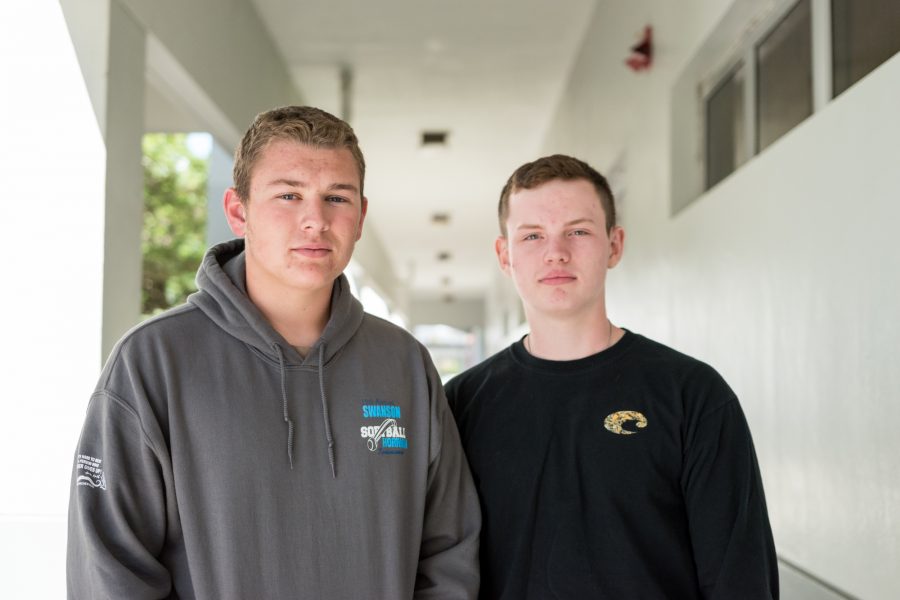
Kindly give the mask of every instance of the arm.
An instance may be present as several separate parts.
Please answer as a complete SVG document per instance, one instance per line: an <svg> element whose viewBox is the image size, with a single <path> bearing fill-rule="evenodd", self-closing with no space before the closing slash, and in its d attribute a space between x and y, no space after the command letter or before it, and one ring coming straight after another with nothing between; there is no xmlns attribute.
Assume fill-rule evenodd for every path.
<svg viewBox="0 0 900 600"><path fill-rule="evenodd" d="M729 400L705 414L687 434L682 487L684 493L699 584L703 597L707 599L749 600L778 599L778 582L777 561L758 464L749 429L737 399L732 396Z"/></svg>
<svg viewBox="0 0 900 600"><path fill-rule="evenodd" d="M414 598L421 600L432 598L473 599L477 597L479 582L478 549L481 520L478 498L461 445L458 432L446 401L440 381L429 359L425 358L429 372L431 414L430 459L424 523Z"/></svg>
<svg viewBox="0 0 900 600"><path fill-rule="evenodd" d="M171 577L158 558L164 546L167 519L163 477L157 451L147 435L136 412L123 400L104 392L97 392L91 400L76 452L69 506L67 554L67 586L69 598L123 598L144 599L168 597L171 591Z"/></svg>

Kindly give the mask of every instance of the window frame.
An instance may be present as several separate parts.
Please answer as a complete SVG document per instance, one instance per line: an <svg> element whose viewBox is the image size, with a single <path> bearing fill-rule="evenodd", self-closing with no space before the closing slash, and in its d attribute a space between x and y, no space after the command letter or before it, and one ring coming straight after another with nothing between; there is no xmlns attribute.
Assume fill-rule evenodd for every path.
<svg viewBox="0 0 900 600"><path fill-rule="evenodd" d="M768 13L752 22L743 32L732 51L713 71L711 75L700 81L700 108L702 115L702 176L703 188L700 195L713 189L763 151L759 149L759 112L758 83L759 77L758 48L803 0L787 0L776 4ZM742 63L744 71L744 152L747 159L714 184L709 186L709 140L708 105L713 96ZM831 0L808 0L810 4L811 50L812 113L798 125L814 115L832 100Z"/></svg>

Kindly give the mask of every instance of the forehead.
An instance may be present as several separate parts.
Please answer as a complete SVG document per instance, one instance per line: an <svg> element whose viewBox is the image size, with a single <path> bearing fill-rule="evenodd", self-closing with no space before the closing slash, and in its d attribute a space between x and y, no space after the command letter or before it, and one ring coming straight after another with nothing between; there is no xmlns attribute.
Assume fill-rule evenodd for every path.
<svg viewBox="0 0 900 600"><path fill-rule="evenodd" d="M290 140L276 138L269 142L261 151L254 162L251 172L251 183L265 184L265 181L256 181L260 175L265 180L271 175L278 176L292 174L293 178L301 175L305 178L318 177L339 180L343 183L359 184L359 172L351 151L345 147L327 148L314 146Z"/></svg>
<svg viewBox="0 0 900 600"><path fill-rule="evenodd" d="M512 224L528 223L539 224L546 220L555 221L560 220L565 222L576 219L590 219L605 223L605 216L599 194L593 184L584 179L568 180L555 179L530 189L520 189L510 194L508 222Z"/></svg>

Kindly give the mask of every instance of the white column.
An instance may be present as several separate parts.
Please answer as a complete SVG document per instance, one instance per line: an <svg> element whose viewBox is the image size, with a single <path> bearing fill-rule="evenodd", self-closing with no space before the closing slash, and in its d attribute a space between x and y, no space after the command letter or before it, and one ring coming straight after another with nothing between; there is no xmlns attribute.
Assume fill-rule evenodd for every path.
<svg viewBox="0 0 900 600"><path fill-rule="evenodd" d="M141 26L116 2L111 2L106 97L106 143L107 147L103 303L102 350L104 358L124 332L137 323L140 315L142 262L141 239L143 203L142 141L144 130L145 62L145 35Z"/></svg>
<svg viewBox="0 0 900 600"><path fill-rule="evenodd" d="M832 41L831 0L812 0L811 5L812 33L812 70L813 92L813 111L817 112L831 101L833 88L832 77Z"/></svg>

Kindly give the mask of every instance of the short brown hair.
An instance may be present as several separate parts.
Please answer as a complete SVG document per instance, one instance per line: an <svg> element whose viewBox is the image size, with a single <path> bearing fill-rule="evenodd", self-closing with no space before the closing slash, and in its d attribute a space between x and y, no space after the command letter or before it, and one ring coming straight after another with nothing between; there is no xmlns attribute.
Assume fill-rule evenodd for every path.
<svg viewBox="0 0 900 600"><path fill-rule="evenodd" d="M346 148L350 151L356 163L359 173L360 195L362 195L365 172L365 161L353 129L344 121L318 108L303 106L285 106L258 114L235 150L233 173L234 187L241 201L245 203L249 200L250 181L252 169L260 155L272 140L287 140L314 147L331 149Z"/></svg>
<svg viewBox="0 0 900 600"><path fill-rule="evenodd" d="M501 193L498 208L500 230L503 236L507 235L506 224L509 214L509 201L512 194L523 189L533 189L545 183L555 180L567 181L581 179L587 180L594 186L599 196L602 208L605 214L607 233L616 225L616 218L613 194L605 177L585 162L570 156L558 154L540 158L517 168L507 181Z"/></svg>

